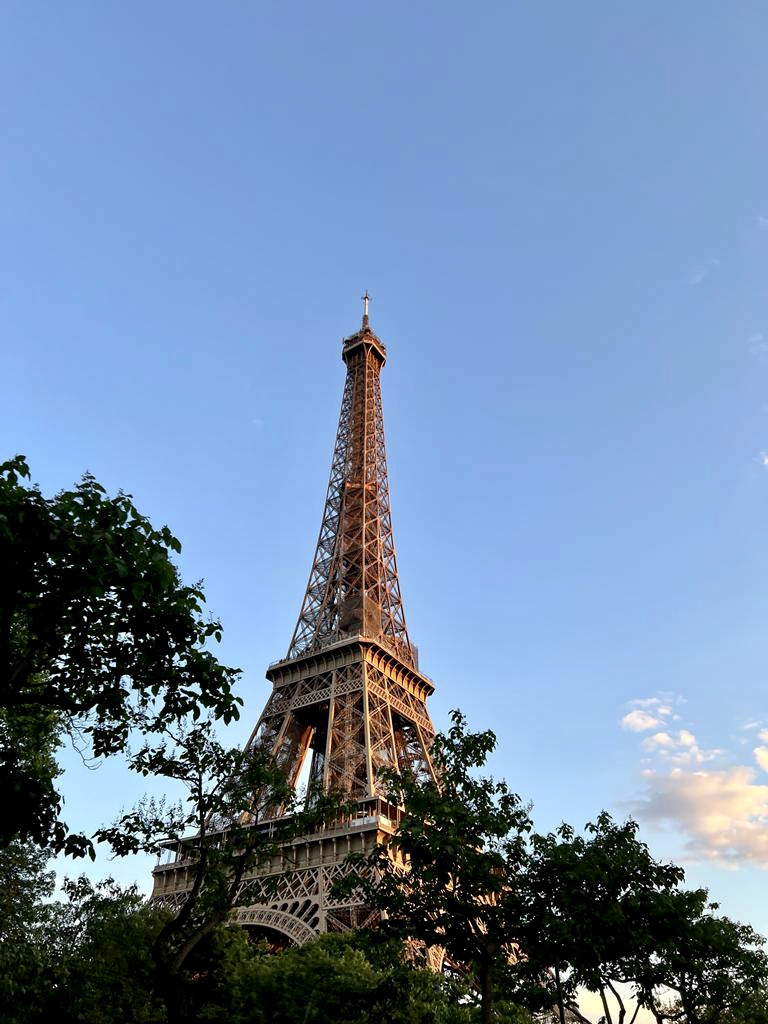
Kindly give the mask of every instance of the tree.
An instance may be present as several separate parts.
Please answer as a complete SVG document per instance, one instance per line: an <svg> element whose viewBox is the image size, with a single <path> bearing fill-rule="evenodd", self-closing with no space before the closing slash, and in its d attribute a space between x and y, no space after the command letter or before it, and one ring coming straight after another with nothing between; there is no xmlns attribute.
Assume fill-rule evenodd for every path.
<svg viewBox="0 0 768 1024"><path fill-rule="evenodd" d="M44 846L56 833L61 800L54 781L60 773L55 755L60 739L61 729L57 715L46 708L34 705L7 710L0 709L0 780L3 786L4 800L4 813L0 828L0 850L7 844L30 839Z"/></svg>
<svg viewBox="0 0 768 1024"><path fill-rule="evenodd" d="M82 876L64 881L66 903L58 905L48 929L48 941L53 950L46 978L48 996L42 1007L41 1021L54 1019L63 1024L125 1024L165 1024L165 1013L153 990L152 945L168 914L148 905L135 886L121 887L110 878L96 884Z"/></svg>
<svg viewBox="0 0 768 1024"><path fill-rule="evenodd" d="M742 1003L737 1007L728 1010L720 1017L722 1024L768 1024L768 984L764 983L755 991L750 992L746 995Z"/></svg>
<svg viewBox="0 0 768 1024"><path fill-rule="evenodd" d="M580 989L599 994L606 1024L623 1023L628 1012L633 1023L643 999L628 1008L621 985L630 985L636 997L641 996L639 978L663 942L672 940L685 921L664 915L677 895L684 873L678 866L657 862L637 836L637 824L631 821L619 824L604 812L586 826L587 837L576 834L572 827L564 823L554 834L532 835L530 857L517 882L525 905L518 927L518 938L527 955L520 967L532 977L547 980L561 1024L570 1016L589 1024L579 1007Z"/></svg>
<svg viewBox="0 0 768 1024"><path fill-rule="evenodd" d="M494 1019L494 999L499 980L509 975L510 962L517 956L516 938L521 909L515 878L524 869L527 856L526 838L532 825L527 808L504 782L475 775L497 743L492 731L470 733L460 712L452 711L452 728L436 737L430 753L441 784L406 773L388 775L389 799L405 810L388 847L382 845L363 863L357 880L368 903L386 912L385 929L402 937L416 939L428 947L441 947L453 964L472 973L480 992L482 1024Z"/></svg>
<svg viewBox="0 0 768 1024"><path fill-rule="evenodd" d="M16 840L0 850L0 1003L5 1009L7 1024L25 1024L31 1014L39 1011L44 987L40 981L51 952L46 941L47 927L51 916L51 898L54 887L54 873L47 870L49 854L28 843Z"/></svg>
<svg viewBox="0 0 768 1024"><path fill-rule="evenodd" d="M152 949L169 914L146 904L133 888L123 888L110 879L95 885L84 877L65 881L63 902L49 902L51 877L45 870L45 856L30 847L21 894L18 883L10 887L24 909L10 908L15 924L0 948L10 956L0 960L0 993L3 1021L9 1024L44 1024L52 1019L63 1024L167 1024L168 1014L156 991ZM411 967L400 945L369 933L324 936L302 947L268 955L265 946L251 942L241 928L219 923L205 935L190 955L184 993L184 1015L188 1021L220 1021L229 1024L308 1024L329 1020L343 1024L366 1024L373 1020L387 1020L392 1024L473 1024L475 1018L469 1008L459 1005L443 980L432 972ZM19 874L19 866L3 871L10 848L0 852L0 879L5 882ZM1 926L9 927L5 911Z"/></svg>
<svg viewBox="0 0 768 1024"><path fill-rule="evenodd" d="M586 827L587 837L578 836L567 824L547 836L533 835L531 857L520 883L526 895L520 940L527 955L522 967L541 977L550 976L561 1023L570 1015L586 1024L590 1021L580 1009L579 994L583 989L599 995L605 1024L632 1024L642 1007L653 1012L658 1024L680 1021L689 1024L717 1024L726 1012L738 1009L768 978L768 960L760 946L763 940L749 927L715 915L706 890L680 889L685 874L681 868L655 860L637 836L638 826L632 820L619 825L604 813Z"/></svg>
<svg viewBox="0 0 768 1024"><path fill-rule="evenodd" d="M0 465L0 703L4 724L0 730L2 783L15 793L28 789L42 798L15 802L0 824L0 846L16 836L76 853L93 852L87 840L67 835L51 765L19 757L19 733L52 721L63 732L74 730L85 736L94 757L125 751L133 728L149 734L161 730L165 722L199 714L202 708L226 722L237 717L240 701L231 691L239 672L221 665L205 645L221 637L220 623L203 617L204 594L200 586L183 586L172 558L181 545L166 526L156 530L122 491L111 498L90 474L76 488L47 499L29 483L29 467L21 456Z"/></svg>
<svg viewBox="0 0 768 1024"><path fill-rule="evenodd" d="M157 853L170 846L182 851L190 883L182 903L158 932L151 949L155 967L155 989L167 1008L169 1022L189 1020L190 974L196 950L225 921L239 901L244 880L264 862L276 856L291 839L309 832L327 818L336 819L349 808L334 794L311 793L303 804L277 762L263 751L228 748L216 739L212 721L205 720L190 728L166 726L158 738L146 741L132 756L133 769L146 776L160 776L182 784L187 789L184 803L170 809L163 802L145 801L111 826L97 830L96 839L109 843L116 855L140 852Z"/></svg>
<svg viewBox="0 0 768 1024"><path fill-rule="evenodd" d="M764 949L764 939L749 926L716 914L717 904L709 902L707 890L677 892L660 914L664 920L662 931L663 936L639 981L640 998L653 1014L658 1024L681 1022L685 1024L715 1024L757 1013L759 997L764 999L768 983L768 957Z"/></svg>
<svg viewBox="0 0 768 1024"><path fill-rule="evenodd" d="M54 1019L62 1024L86 1021L90 1024L159 1023L165 1016L152 997L151 984L151 943L167 915L149 907L135 889L122 889L111 880L95 885L85 878L64 881L65 902L53 900L54 874L46 868L50 853L16 840L0 851L0 1003L3 1021L9 1024L37 1024Z"/></svg>
<svg viewBox="0 0 768 1024"><path fill-rule="evenodd" d="M494 1008L498 992L535 1014L554 1007L560 1024L570 1021L592 1024L579 1005L583 990L599 995L603 1024L633 1024L643 1006L654 1014L659 1024L727 1024L730 1015L754 1006L754 994L765 989L768 972L760 938L750 928L713 915L705 890L681 890L684 873L678 866L657 861L639 839L635 822L615 823L606 812L587 825L585 837L566 824L550 835L535 835L527 809L503 782L476 775L496 743L492 732L470 733L462 715L454 710L452 729L436 738L432 752L440 783L406 773L389 775L390 800L405 808L393 839L367 859L356 858L360 871L346 886L359 885L368 903L385 912L384 930L443 948L451 964L472 974L480 994L482 1022L500 1019Z"/></svg>
<svg viewBox="0 0 768 1024"><path fill-rule="evenodd" d="M390 1024L470 1024L476 1018L470 1007L456 1003L443 979L431 971L410 965L400 943L380 941L369 933L326 934L302 946L271 955L248 943L244 936L229 929L215 933L208 961L212 969L204 984L204 1019L232 1024L338 1024L368 1024L373 1021L386 1021Z"/></svg>

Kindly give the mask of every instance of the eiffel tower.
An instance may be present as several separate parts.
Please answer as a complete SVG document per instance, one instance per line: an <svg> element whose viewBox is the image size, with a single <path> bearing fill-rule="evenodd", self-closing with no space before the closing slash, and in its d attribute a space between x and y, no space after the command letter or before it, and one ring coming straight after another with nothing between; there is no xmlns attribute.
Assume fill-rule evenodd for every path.
<svg viewBox="0 0 768 1024"><path fill-rule="evenodd" d="M293 787L303 778L326 791L341 791L357 810L345 820L291 843L290 851L259 868L244 881L234 919L270 937L276 945L300 944L325 931L343 931L372 924L375 916L354 897L338 898L331 891L333 883L348 870L344 860L350 852L366 853L395 832L398 809L389 804L381 771L408 769L421 776L435 776L428 752L435 732L425 704L435 687L419 670L417 649L409 640L398 579L390 507L380 381L387 349L370 327L366 291L361 329L342 342L346 379L320 533L300 613L286 657L269 666L266 675L273 689L246 748L270 753L285 770ZM157 869L153 900L173 907L174 877Z"/></svg>

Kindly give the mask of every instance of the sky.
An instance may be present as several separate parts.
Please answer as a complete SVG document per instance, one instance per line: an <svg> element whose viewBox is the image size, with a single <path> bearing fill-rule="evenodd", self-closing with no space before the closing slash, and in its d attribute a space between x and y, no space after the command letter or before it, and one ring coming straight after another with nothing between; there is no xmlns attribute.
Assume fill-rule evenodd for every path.
<svg viewBox="0 0 768 1024"><path fill-rule="evenodd" d="M46 4L4 0L0 12L0 433L2 459L21 451L46 495L91 472L112 492L122 487L157 525L167 523L184 545L178 561L185 581L204 579L209 608L224 624L221 658L242 668L243 716L226 737L244 743L267 698L266 665L286 653L304 592L321 516L344 378L340 341L359 327L362 292L371 292L371 324L389 349L382 380L395 537L408 628L436 690L429 707L438 729L458 706L475 729L494 728L499 742L490 768L529 801L539 830L590 821L602 810L637 819L654 855L683 864L690 885L708 885L723 911L768 932L768 543L768 63L765 58L768 10L759 2L529 3L203 2ZM87 768L69 751L64 786L69 824L93 830L133 803L144 787L117 761ZM91 871L149 885L150 862L100 859Z"/></svg>

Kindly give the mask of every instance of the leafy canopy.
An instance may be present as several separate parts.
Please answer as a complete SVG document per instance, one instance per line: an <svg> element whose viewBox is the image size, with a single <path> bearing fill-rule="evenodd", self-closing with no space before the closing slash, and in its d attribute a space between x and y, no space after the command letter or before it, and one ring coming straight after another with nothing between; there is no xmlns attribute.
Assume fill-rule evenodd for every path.
<svg viewBox="0 0 768 1024"><path fill-rule="evenodd" d="M454 710L450 731L436 738L432 753L440 783L406 773L389 775L390 799L404 809L395 835L368 858L357 858L359 873L345 887L359 886L369 903L386 913L383 929L443 950L448 961L471 977L479 997L482 1022L501 1021L500 996L554 1021L592 1023L580 1006L584 989L599 995L602 1024L634 1024L642 1007L651 1012L659 1024L724 1024L752 1012L768 981L768 960L753 929L716 915L705 890L682 890L684 873L678 866L657 861L639 839L635 822L617 823L604 812L579 835L567 823L546 836L534 833L528 810L504 783L479 774L495 744L493 732L470 732L462 715Z"/></svg>
<svg viewBox="0 0 768 1024"><path fill-rule="evenodd" d="M178 854L183 861L187 886L180 904L157 935L152 949L158 990L170 1011L183 1003L184 974L197 947L228 918L233 907L254 897L246 895L248 880L258 866L280 854L281 848L297 837L310 832L325 820L334 820L351 809L332 793L312 792L303 804L283 769L266 752L225 747L215 736L213 724L208 718L189 728L166 726L158 736L148 737L132 758L133 769L151 778L160 776L179 783L185 791L184 801L170 808L163 801L145 800L110 826L97 831L96 838L109 844L117 855L145 852ZM162 895L164 881L173 882L178 868L173 858L166 867L158 865L155 876Z"/></svg>
<svg viewBox="0 0 768 1024"><path fill-rule="evenodd" d="M0 824L0 845L17 835L59 848L66 845L66 827L60 820L60 801L51 786L51 768L15 757L20 745L15 733L36 728L35 715L54 716L61 731L76 730L86 738L94 757L125 751L131 731L158 732L167 721L199 716L202 709L227 722L237 717L240 701L232 691L239 671L221 665L206 644L221 637L221 624L203 616L204 595L200 586L184 586L172 559L181 545L166 526L156 530L122 491L113 497L89 474L77 486L48 499L29 481L29 467L21 456L0 465L0 702L4 725L0 730L2 782L15 794L47 788L48 799L13 807Z"/></svg>
<svg viewBox="0 0 768 1024"><path fill-rule="evenodd" d="M533 826L527 808L505 782L477 774L497 741L492 731L471 733L461 712L452 711L452 728L436 737L431 752L440 784L408 772L388 774L389 800L404 809L395 835L388 846L380 846L369 859L357 861L361 868L357 880L367 902L386 913L385 930L444 950L448 961L474 976L481 996L482 1021L492 1020L497 976L505 974L515 956L520 907L519 892L511 882L526 863L527 836Z"/></svg>

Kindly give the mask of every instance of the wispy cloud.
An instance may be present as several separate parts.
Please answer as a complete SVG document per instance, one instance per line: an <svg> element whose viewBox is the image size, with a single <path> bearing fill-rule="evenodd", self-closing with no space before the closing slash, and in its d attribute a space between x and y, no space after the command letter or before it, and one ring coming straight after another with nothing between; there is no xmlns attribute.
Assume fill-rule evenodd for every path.
<svg viewBox="0 0 768 1024"><path fill-rule="evenodd" d="M642 744L643 749L658 756L670 764L678 766L697 765L716 759L721 753L719 749L707 750L700 748L695 736L688 730L682 729L674 733L664 732L657 733L645 738Z"/></svg>
<svg viewBox="0 0 768 1024"><path fill-rule="evenodd" d="M747 346L749 350L753 355L760 356L764 355L768 353L768 341L762 331L757 331L750 335L747 340Z"/></svg>
<svg viewBox="0 0 768 1024"><path fill-rule="evenodd" d="M663 720L660 718L651 714L644 710L638 708L627 713L621 720L622 728L636 732L642 732L660 726Z"/></svg>
<svg viewBox="0 0 768 1024"><path fill-rule="evenodd" d="M756 221L757 225L760 230L768 230L768 216L767 216L761 214L757 216Z"/></svg>
<svg viewBox="0 0 768 1024"><path fill-rule="evenodd" d="M687 859L713 862L732 869L748 865L768 869L768 732L757 719L744 728L755 733L761 745L753 748L754 765L734 763L724 750L702 748L691 728L663 729L645 736L641 743L647 767L642 771L645 793L630 804L630 812L644 823L674 829L682 834L683 854Z"/></svg>
<svg viewBox="0 0 768 1024"><path fill-rule="evenodd" d="M683 699L671 694L663 694L653 697L636 699L628 702L627 706L631 709L623 717L620 722L622 728L635 732L643 732L660 727L670 720L677 720L679 716L674 709L674 705L681 703Z"/></svg>
<svg viewBox="0 0 768 1024"><path fill-rule="evenodd" d="M720 260L713 257L699 263L689 272L687 280L689 285L696 286L700 284L720 267Z"/></svg>
<svg viewBox="0 0 768 1024"><path fill-rule="evenodd" d="M706 771L702 770L690 771L677 767L666 773L650 769L645 772L646 796L632 805L632 812L645 823L672 826L684 834L684 853L692 860L705 860L733 868L750 865L768 869L768 785L757 782L757 771L748 765L735 765L716 770Z"/></svg>

